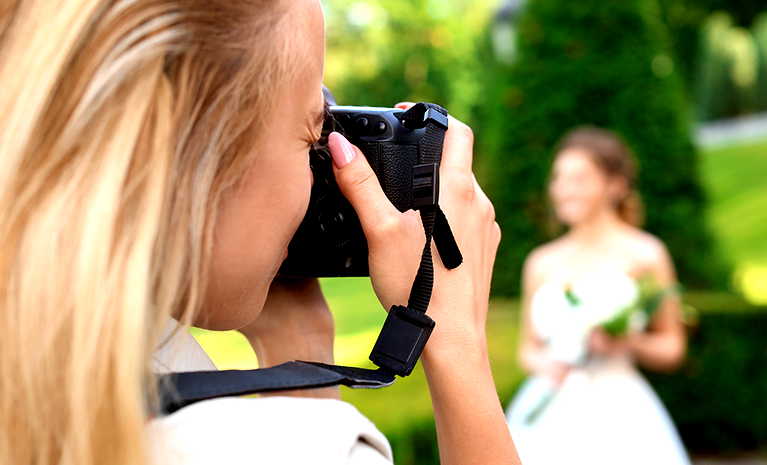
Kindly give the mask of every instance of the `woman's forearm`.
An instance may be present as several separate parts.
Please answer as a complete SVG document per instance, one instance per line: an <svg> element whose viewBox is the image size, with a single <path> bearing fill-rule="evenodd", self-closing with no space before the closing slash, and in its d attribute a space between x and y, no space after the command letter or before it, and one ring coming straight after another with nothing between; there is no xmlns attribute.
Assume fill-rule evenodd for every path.
<svg viewBox="0 0 767 465"><path fill-rule="evenodd" d="M686 349L685 336L671 333L663 333L657 334L651 333L640 333L629 339L629 344L630 350L633 356L639 364L651 370L658 371L671 371L677 368L682 363Z"/></svg>
<svg viewBox="0 0 767 465"><path fill-rule="evenodd" d="M503 410L497 395L484 342L473 346L467 345L465 350L431 351L424 354L423 362L433 403L441 461L441 465L465 465L472 464L495 465L520 464L505 418Z"/></svg>

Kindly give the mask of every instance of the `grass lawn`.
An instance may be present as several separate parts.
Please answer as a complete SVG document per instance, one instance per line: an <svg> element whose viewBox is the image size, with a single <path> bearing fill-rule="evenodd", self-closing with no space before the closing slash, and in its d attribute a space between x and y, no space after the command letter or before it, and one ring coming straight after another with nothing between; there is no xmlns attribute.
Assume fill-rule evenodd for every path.
<svg viewBox="0 0 767 465"><path fill-rule="evenodd" d="M705 189L709 197L709 216L711 225L728 257L738 262L754 261L767 263L767 140L760 142L714 149L703 151L701 158L701 174Z"/></svg>
<svg viewBox="0 0 767 465"><path fill-rule="evenodd" d="M705 150L701 154L701 171L702 181L709 200L708 217L712 230L726 255L735 266L734 279L736 285L748 298L756 303L767 303L767 138L763 141Z"/></svg>

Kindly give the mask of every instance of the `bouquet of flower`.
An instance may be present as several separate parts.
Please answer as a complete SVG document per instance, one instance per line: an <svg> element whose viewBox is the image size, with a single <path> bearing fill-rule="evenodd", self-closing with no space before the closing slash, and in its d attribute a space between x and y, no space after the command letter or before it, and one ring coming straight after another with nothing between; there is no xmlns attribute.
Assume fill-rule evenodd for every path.
<svg viewBox="0 0 767 465"><path fill-rule="evenodd" d="M666 298L679 292L677 286L663 288L652 275L643 275L635 281L628 279L624 282L616 282L610 293L594 289L577 289L567 284L558 300L563 305L568 306L571 317L562 328L561 332L550 338L548 345L549 358L572 366L584 365L590 357L588 346L589 336L594 329L600 328L613 337L623 337L632 332L644 331L655 313ZM551 383L525 417L525 423L531 424L540 416L555 397L559 387ZM586 294L590 299L581 298L579 290Z"/></svg>
<svg viewBox="0 0 767 465"><path fill-rule="evenodd" d="M643 275L638 280L639 293L636 302L617 311L610 318L604 321L599 325L605 332L614 337L624 336L633 331L644 331L652 317L667 297L678 294L679 290L677 286L662 288L652 275Z"/></svg>

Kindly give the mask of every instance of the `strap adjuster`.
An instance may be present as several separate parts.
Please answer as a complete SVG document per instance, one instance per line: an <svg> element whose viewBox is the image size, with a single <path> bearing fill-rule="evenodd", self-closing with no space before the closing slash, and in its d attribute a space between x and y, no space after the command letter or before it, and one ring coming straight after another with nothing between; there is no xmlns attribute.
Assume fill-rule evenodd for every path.
<svg viewBox="0 0 767 465"><path fill-rule="evenodd" d="M413 170L412 191L413 199L412 208L416 210L424 207L435 206L438 204L439 196L439 164L435 163L425 163L427 164L414 165Z"/></svg>
<svg viewBox="0 0 767 465"><path fill-rule="evenodd" d="M387 318L371 353L370 360L378 366L400 376L407 376L412 372L428 340L435 325L434 321L424 313L402 306L393 306L389 312Z"/></svg>
<svg viewBox="0 0 767 465"><path fill-rule="evenodd" d="M444 130L448 130L448 116L436 109L437 108L429 107L424 114L424 124L431 122L440 127Z"/></svg>

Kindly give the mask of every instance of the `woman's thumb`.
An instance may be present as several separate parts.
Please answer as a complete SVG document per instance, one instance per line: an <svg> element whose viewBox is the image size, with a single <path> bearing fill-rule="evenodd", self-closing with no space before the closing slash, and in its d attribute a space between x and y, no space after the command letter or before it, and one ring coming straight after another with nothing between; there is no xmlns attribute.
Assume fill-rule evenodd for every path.
<svg viewBox="0 0 767 465"><path fill-rule="evenodd" d="M329 135L328 144L332 156L335 177L340 190L354 208L366 233L374 231L377 225L385 224L395 218L399 213L383 192L378 179L361 151L353 145L340 133L334 132Z"/></svg>

